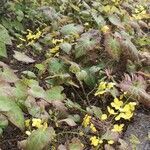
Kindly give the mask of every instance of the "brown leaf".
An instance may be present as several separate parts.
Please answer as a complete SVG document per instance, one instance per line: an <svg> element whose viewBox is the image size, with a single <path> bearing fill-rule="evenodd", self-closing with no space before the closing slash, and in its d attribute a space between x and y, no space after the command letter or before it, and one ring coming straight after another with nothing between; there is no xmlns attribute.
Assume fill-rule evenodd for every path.
<svg viewBox="0 0 150 150"><path fill-rule="evenodd" d="M16 53L12 56L19 61L27 63L34 63L36 61L26 55L20 52L16 51L13 51Z"/></svg>
<svg viewBox="0 0 150 150"><path fill-rule="evenodd" d="M147 107L150 107L150 96L146 91L147 85L145 80L142 76L133 74L132 73L131 77L127 74L125 74L124 79L120 82L119 86L123 91L129 93L127 94L134 96L132 97L136 97L139 102L143 104Z"/></svg>

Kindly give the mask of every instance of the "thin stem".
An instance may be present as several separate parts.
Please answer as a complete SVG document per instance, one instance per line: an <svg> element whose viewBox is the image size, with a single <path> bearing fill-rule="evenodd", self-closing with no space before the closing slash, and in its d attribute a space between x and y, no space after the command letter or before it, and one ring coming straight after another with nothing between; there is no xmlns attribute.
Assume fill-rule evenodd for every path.
<svg viewBox="0 0 150 150"><path fill-rule="evenodd" d="M89 99L87 96L87 95L83 86L83 85L80 80L78 80L80 84L81 88L86 99L88 105L91 106Z"/></svg>
<svg viewBox="0 0 150 150"><path fill-rule="evenodd" d="M73 86L71 86L73 90L74 90L77 95L86 106L87 104L85 102L85 101L76 90Z"/></svg>

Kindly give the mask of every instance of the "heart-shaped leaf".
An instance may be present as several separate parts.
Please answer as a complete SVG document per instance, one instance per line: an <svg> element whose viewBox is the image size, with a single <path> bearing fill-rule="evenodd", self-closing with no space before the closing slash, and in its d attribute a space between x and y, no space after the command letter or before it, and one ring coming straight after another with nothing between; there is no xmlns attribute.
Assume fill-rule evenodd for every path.
<svg viewBox="0 0 150 150"><path fill-rule="evenodd" d="M101 36L98 30L91 30L83 34L82 35L80 39L79 39L75 47L75 57L78 58L86 54L88 51L93 50L94 50L95 47L98 46L99 42L100 43Z"/></svg>
<svg viewBox="0 0 150 150"><path fill-rule="evenodd" d="M46 91L47 95L47 101L51 102L52 101L58 100L61 101L65 99L65 95L63 94L62 93L62 92L64 88L61 86L55 86L50 89Z"/></svg>
<svg viewBox="0 0 150 150"><path fill-rule="evenodd" d="M28 91L28 93L32 96L36 98L41 98L45 99L46 97L46 93L44 89L40 86L39 87L39 83L35 80L30 80L31 82L29 86L30 88Z"/></svg>
<svg viewBox="0 0 150 150"><path fill-rule="evenodd" d="M9 121L10 121L16 126L22 130L24 129L24 118L23 113L21 109L19 107L15 102L14 100L7 97L1 96L0 99L0 112L3 112L1 113L8 117Z"/></svg>
<svg viewBox="0 0 150 150"><path fill-rule="evenodd" d="M37 130L33 132L32 133L28 138L27 141L26 149L29 150L43 150L43 148L45 148L52 140L55 136L55 132L53 128L51 127L50 127L45 130L41 129L43 128Z"/></svg>

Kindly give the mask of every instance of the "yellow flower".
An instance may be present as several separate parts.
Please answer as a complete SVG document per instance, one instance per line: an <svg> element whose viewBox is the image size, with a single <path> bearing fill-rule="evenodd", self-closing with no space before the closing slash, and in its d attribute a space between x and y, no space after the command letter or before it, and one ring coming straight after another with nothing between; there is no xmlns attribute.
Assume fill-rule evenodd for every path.
<svg viewBox="0 0 150 150"><path fill-rule="evenodd" d="M40 126L44 129L42 130L46 130L48 126L47 122L44 122L42 126Z"/></svg>
<svg viewBox="0 0 150 150"><path fill-rule="evenodd" d="M32 40L26 45L32 45L34 42L34 40Z"/></svg>
<svg viewBox="0 0 150 150"><path fill-rule="evenodd" d="M115 132L121 132L123 130L124 124L119 124L121 125L115 124L113 127L112 131Z"/></svg>
<svg viewBox="0 0 150 150"><path fill-rule="evenodd" d="M30 136L31 134L31 132L29 131L24 132L26 133L26 135Z"/></svg>
<svg viewBox="0 0 150 150"><path fill-rule="evenodd" d="M133 111L135 110L135 106L138 104L135 102L131 102L129 103L130 107L130 110Z"/></svg>
<svg viewBox="0 0 150 150"><path fill-rule="evenodd" d="M41 119L33 118L32 121L32 126L34 127L41 128L42 126L42 120Z"/></svg>
<svg viewBox="0 0 150 150"><path fill-rule="evenodd" d="M107 90L105 90L107 86L106 87L107 82L100 82L99 87L98 85L98 90L96 91L95 96L104 94L106 91Z"/></svg>
<svg viewBox="0 0 150 150"><path fill-rule="evenodd" d="M26 35L27 40L35 39L34 38L35 36L30 32L29 31L28 35Z"/></svg>
<svg viewBox="0 0 150 150"><path fill-rule="evenodd" d="M114 141L113 140L109 140L108 143L108 144L112 145L110 144L114 144Z"/></svg>
<svg viewBox="0 0 150 150"><path fill-rule="evenodd" d="M118 98L116 98L115 97L114 102L111 103L111 106L115 108L117 110L119 110L122 105L123 107L123 102L121 100L120 102Z"/></svg>
<svg viewBox="0 0 150 150"><path fill-rule="evenodd" d="M117 121L121 119L122 117L122 113L121 113L115 117L116 122Z"/></svg>
<svg viewBox="0 0 150 150"><path fill-rule="evenodd" d="M54 39L53 38L52 43L56 45L57 43L61 43L65 40L61 39L60 40L58 39Z"/></svg>
<svg viewBox="0 0 150 150"><path fill-rule="evenodd" d="M116 122L117 121L121 119L122 118L126 120L129 120L133 115L133 113L129 111L129 112L120 113L119 115L115 117Z"/></svg>
<svg viewBox="0 0 150 150"><path fill-rule="evenodd" d="M107 82L101 82L99 85L98 89L103 90L107 89L106 88L106 86Z"/></svg>
<svg viewBox="0 0 150 150"><path fill-rule="evenodd" d="M111 82L109 84L108 82L107 88L110 89L114 87L115 83Z"/></svg>
<svg viewBox="0 0 150 150"><path fill-rule="evenodd" d="M96 91L95 96L104 94L106 91L104 90L102 91L97 92Z"/></svg>
<svg viewBox="0 0 150 150"><path fill-rule="evenodd" d="M37 32L38 33L34 34L33 33L31 30L27 29L28 33L29 32L26 36L27 40L34 40L39 39L42 34L42 32L38 29L37 28Z"/></svg>
<svg viewBox="0 0 150 150"><path fill-rule="evenodd" d="M109 31L109 27L106 25L102 27L101 30L103 33L107 33Z"/></svg>
<svg viewBox="0 0 150 150"><path fill-rule="evenodd" d="M85 127L86 127L90 124L91 116L87 115L85 115L84 119L83 117L83 121L82 125Z"/></svg>
<svg viewBox="0 0 150 150"><path fill-rule="evenodd" d="M34 35L34 39L39 39L42 34L41 30L40 32L38 28L38 32Z"/></svg>
<svg viewBox="0 0 150 150"><path fill-rule="evenodd" d="M127 104L122 108L120 108L120 111L123 112L129 112L130 110L130 106L131 105Z"/></svg>
<svg viewBox="0 0 150 150"><path fill-rule="evenodd" d="M125 120L129 120L133 115L133 113L129 111L130 112L122 113L121 117L125 119Z"/></svg>
<svg viewBox="0 0 150 150"><path fill-rule="evenodd" d="M92 145L96 147L97 145L98 147L98 145L103 143L104 142L95 136L94 136L90 138L91 144Z"/></svg>
<svg viewBox="0 0 150 150"><path fill-rule="evenodd" d="M135 102L131 102L127 104L122 108L120 108L120 111L123 112L131 112L129 111L133 112L135 109L136 103Z"/></svg>
<svg viewBox="0 0 150 150"><path fill-rule="evenodd" d="M101 118L102 121L107 119L107 114L103 114L102 113Z"/></svg>
<svg viewBox="0 0 150 150"><path fill-rule="evenodd" d="M117 113L113 110L115 109L111 109L108 105L107 108L108 112L112 115L116 115Z"/></svg>
<svg viewBox="0 0 150 150"><path fill-rule="evenodd" d="M59 50L59 46L55 46L54 48L50 49L50 53L54 54L58 52Z"/></svg>
<svg viewBox="0 0 150 150"><path fill-rule="evenodd" d="M28 120L25 120L25 126L28 127L30 126L30 119L26 119Z"/></svg>
<svg viewBox="0 0 150 150"><path fill-rule="evenodd" d="M90 129L94 132L96 132L97 131L93 123L90 124Z"/></svg>

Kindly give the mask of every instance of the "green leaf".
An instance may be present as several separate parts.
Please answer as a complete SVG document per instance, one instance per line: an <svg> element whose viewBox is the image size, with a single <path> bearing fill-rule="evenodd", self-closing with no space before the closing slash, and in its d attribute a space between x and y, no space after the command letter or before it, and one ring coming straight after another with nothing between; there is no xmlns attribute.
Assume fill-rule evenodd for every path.
<svg viewBox="0 0 150 150"><path fill-rule="evenodd" d="M71 44L70 44L66 42L65 42L61 44L60 43L60 47L65 53L69 54L69 52L70 52L72 47Z"/></svg>
<svg viewBox="0 0 150 150"><path fill-rule="evenodd" d="M7 54L6 47L5 43L4 43L0 41L0 56L5 57L7 58Z"/></svg>
<svg viewBox="0 0 150 150"><path fill-rule="evenodd" d="M69 71L70 71L75 74L78 72L80 72L80 68L78 64L76 63L71 63L71 65L69 69Z"/></svg>
<svg viewBox="0 0 150 150"><path fill-rule="evenodd" d="M95 50L93 49L98 46L100 44L101 36L100 32L97 30L92 29L87 32L83 34L82 35L80 39L78 41L75 47L75 57L78 58L84 55L87 55L85 54L89 51Z"/></svg>
<svg viewBox="0 0 150 150"><path fill-rule="evenodd" d="M101 15L99 15L94 12L93 11L92 16L99 27L102 27L106 25L106 23L104 19Z"/></svg>
<svg viewBox="0 0 150 150"><path fill-rule="evenodd" d="M53 128L51 127L50 127L45 130L41 129L43 128L37 130L33 132L32 133L28 138L27 141L26 149L29 150L42 150L52 141L55 136L55 132Z"/></svg>
<svg viewBox="0 0 150 150"><path fill-rule="evenodd" d="M90 39L90 37L86 37L79 39L79 40L75 47L75 57L78 58L86 54L87 51L90 50L95 46L96 42L95 41Z"/></svg>
<svg viewBox="0 0 150 150"><path fill-rule="evenodd" d="M41 87L40 87L38 82L35 80L29 80L31 81L29 85L30 89L29 88L28 93L32 96L36 98L41 98L45 99L46 98L46 94L45 90Z"/></svg>
<svg viewBox="0 0 150 150"><path fill-rule="evenodd" d="M18 77L14 74L14 71L9 68L9 66L2 62L0 62L0 66L4 68L0 70L0 78L1 80L6 82L13 83L17 81L18 81Z"/></svg>
<svg viewBox="0 0 150 150"><path fill-rule="evenodd" d="M78 138L74 138L71 140L71 144L70 142L68 148L69 146L69 150L83 150L84 148L83 144L81 142Z"/></svg>
<svg viewBox="0 0 150 150"><path fill-rule="evenodd" d="M24 102L26 99L28 95L27 88L28 88L20 79L19 81L15 83L15 88L13 88L13 94L15 97L15 99L17 102L20 101Z"/></svg>
<svg viewBox="0 0 150 150"><path fill-rule="evenodd" d="M87 76L87 72L85 70L81 70L81 71L76 73L76 75L77 79L81 81L85 79Z"/></svg>
<svg viewBox="0 0 150 150"><path fill-rule="evenodd" d="M84 30L83 26L79 25L72 24L68 24L68 25L63 26L60 31L63 35L68 35L72 34L75 35L83 32L83 28Z"/></svg>
<svg viewBox="0 0 150 150"><path fill-rule="evenodd" d="M64 63L60 60L56 58L53 58L49 61L48 68L49 73L53 75L66 73L65 68L66 70L66 67Z"/></svg>
<svg viewBox="0 0 150 150"><path fill-rule="evenodd" d="M55 86L50 89L46 91L47 95L47 100L49 101L53 101L57 100L61 101L65 99L65 95L63 94L62 93L62 92L64 88L61 86Z"/></svg>
<svg viewBox="0 0 150 150"><path fill-rule="evenodd" d="M0 24L0 42L2 42L6 44L11 45L12 44L11 39L13 38L10 37L6 28Z"/></svg>
<svg viewBox="0 0 150 150"><path fill-rule="evenodd" d="M24 118L23 113L21 109L19 107L15 102L14 100L7 97L1 96L0 99L0 112L6 116L8 117L9 121L10 121L16 126L22 130L24 129Z"/></svg>
<svg viewBox="0 0 150 150"><path fill-rule="evenodd" d="M119 26L117 27L122 27L123 29L123 26L120 19L117 15L113 14L108 17L108 18L110 22L114 25Z"/></svg>
<svg viewBox="0 0 150 150"><path fill-rule="evenodd" d="M100 119L101 115L102 115L102 111L100 107L92 106L92 109L95 116Z"/></svg>
<svg viewBox="0 0 150 150"><path fill-rule="evenodd" d="M28 77L35 78L36 78L36 76L34 72L28 71L23 71L22 73L28 76Z"/></svg>
<svg viewBox="0 0 150 150"><path fill-rule="evenodd" d="M73 119L71 118L67 118L65 119L59 120L58 123L65 122L70 126L72 127L77 125Z"/></svg>
<svg viewBox="0 0 150 150"><path fill-rule="evenodd" d="M5 128L8 126L8 121L6 117L4 115L0 114L0 128L4 129Z"/></svg>

